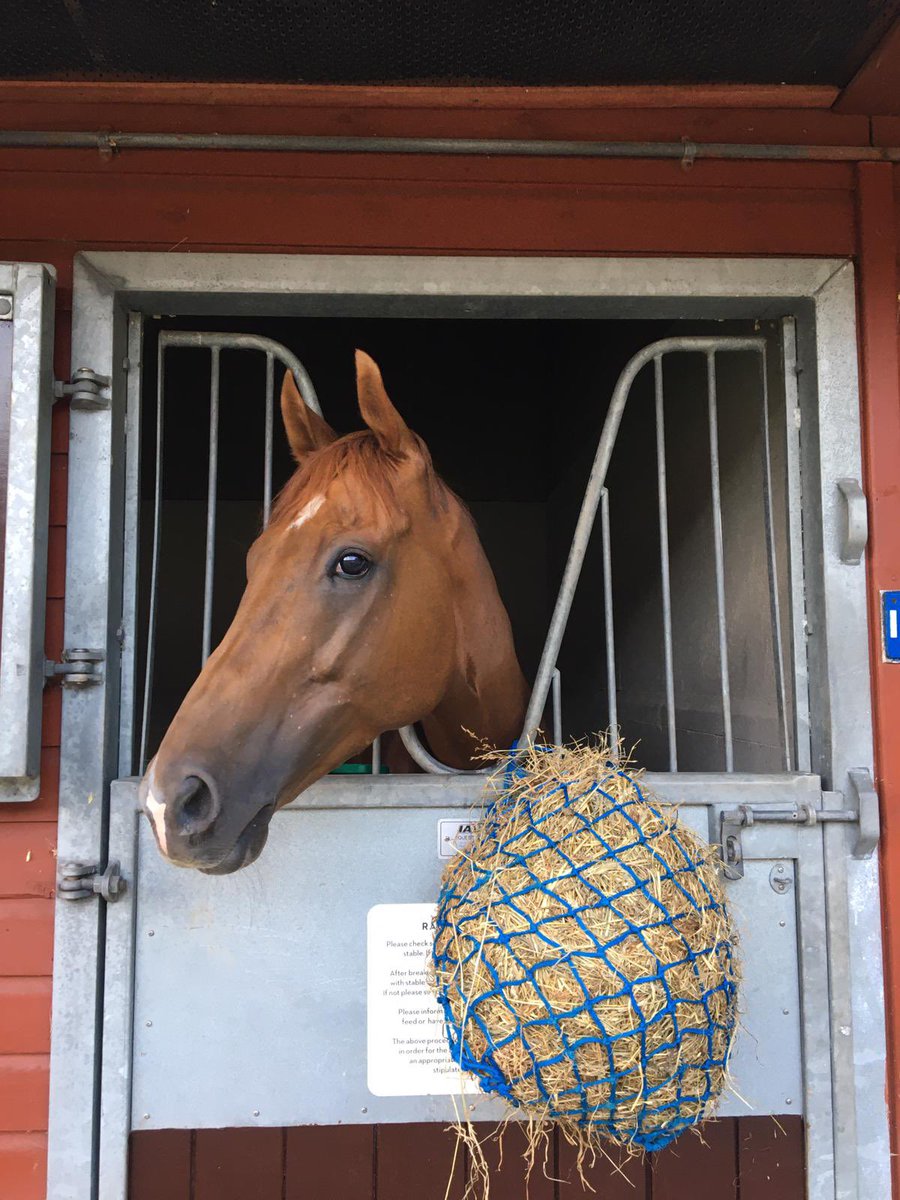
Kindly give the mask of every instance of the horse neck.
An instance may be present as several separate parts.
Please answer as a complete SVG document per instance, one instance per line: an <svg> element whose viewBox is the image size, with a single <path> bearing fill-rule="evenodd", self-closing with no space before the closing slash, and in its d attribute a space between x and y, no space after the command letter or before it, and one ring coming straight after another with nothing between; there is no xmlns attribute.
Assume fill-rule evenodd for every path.
<svg viewBox="0 0 900 1200"><path fill-rule="evenodd" d="M432 754L451 767L471 767L481 743L504 750L520 735L530 693L517 659L510 623L492 572L473 526L462 515L453 538L449 558L453 589L456 647L454 666L445 693L433 712L422 723Z"/></svg>

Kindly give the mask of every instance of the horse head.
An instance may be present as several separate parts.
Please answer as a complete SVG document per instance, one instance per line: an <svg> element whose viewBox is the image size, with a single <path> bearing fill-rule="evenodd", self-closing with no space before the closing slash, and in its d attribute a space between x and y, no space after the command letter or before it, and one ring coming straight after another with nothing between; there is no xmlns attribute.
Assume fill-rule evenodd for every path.
<svg viewBox="0 0 900 1200"><path fill-rule="evenodd" d="M358 402L367 429L340 438L303 401L289 372L280 395L284 424L297 467L275 505L269 524L247 555L247 585L232 624L183 701L142 781L141 794L160 848L173 863L228 874L253 861L264 847L271 815L340 763L361 752L379 733L421 721L432 752L451 766L470 767L477 739L505 748L519 734L528 696L515 654L509 622L472 521L463 505L435 473L428 450L391 403L374 360L356 352Z"/></svg>

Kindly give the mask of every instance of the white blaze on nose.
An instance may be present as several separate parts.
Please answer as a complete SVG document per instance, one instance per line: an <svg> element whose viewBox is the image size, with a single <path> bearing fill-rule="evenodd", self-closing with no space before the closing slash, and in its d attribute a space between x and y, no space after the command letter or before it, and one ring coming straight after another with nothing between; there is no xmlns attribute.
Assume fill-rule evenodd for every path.
<svg viewBox="0 0 900 1200"><path fill-rule="evenodd" d="M291 529L298 529L318 512L324 502L324 495L318 495L306 503L303 507L297 514L290 526Z"/></svg>
<svg viewBox="0 0 900 1200"><path fill-rule="evenodd" d="M145 806L153 824L161 850L164 854L167 853L167 846L165 820L165 803L156 799L151 785L148 789Z"/></svg>

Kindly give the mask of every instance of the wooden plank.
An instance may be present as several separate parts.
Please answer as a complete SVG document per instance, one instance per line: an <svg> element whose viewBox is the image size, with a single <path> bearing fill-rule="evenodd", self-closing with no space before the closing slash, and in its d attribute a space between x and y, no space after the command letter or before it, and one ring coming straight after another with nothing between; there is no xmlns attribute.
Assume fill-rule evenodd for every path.
<svg viewBox="0 0 900 1200"><path fill-rule="evenodd" d="M285 1179L284 1200L368 1200L372 1200L374 1193L374 1156L375 1134L374 1126L311 1126L290 1128L286 1132Z"/></svg>
<svg viewBox="0 0 900 1200"><path fill-rule="evenodd" d="M48 658L58 659L62 652L64 644L64 598L49 598L46 603L45 632L45 649ZM48 686L45 694L49 694L60 685L53 685L53 687Z"/></svg>
<svg viewBox="0 0 900 1200"><path fill-rule="evenodd" d="M0 128L71 130L96 129L153 133L244 133L273 135L504 138L519 139L673 141L686 137L698 142L767 143L814 145L868 145L868 118L788 103L774 108L754 106L752 96L736 108L726 103L693 107L687 93L674 97L675 103L661 106L558 108L549 107L459 109L436 107L347 107L339 103L329 106L233 104L213 107L196 102L172 104L85 101L78 104L4 101L0 82Z"/></svg>
<svg viewBox="0 0 900 1200"><path fill-rule="evenodd" d="M0 1194L7 1200L45 1200L46 1190L46 1150L47 1140L45 1134L0 1134Z"/></svg>
<svg viewBox="0 0 900 1200"><path fill-rule="evenodd" d="M802 1117L740 1117L738 1121L738 1156L740 1180L740 1200L794 1200L805 1195L804 1131Z"/></svg>
<svg viewBox="0 0 900 1200"><path fill-rule="evenodd" d="M95 150L58 148L36 149L0 148L0 168L5 186L19 180L41 186L54 177L79 178L95 187L99 195L135 179L145 180L151 194L162 185L158 177L177 178L186 187L212 177L237 188L241 179L261 186L270 180L274 188L289 181L304 191L341 182L402 188L411 185L512 185L525 190L554 185L564 188L665 188L692 194L707 189L776 191L789 201L794 190L813 192L832 190L853 193L856 163L849 150L834 150L849 157L834 161L697 158L688 170L678 158L591 157L490 155L432 155L299 152L291 153L263 150L216 150L123 149L112 160L98 160ZM33 255L42 253L40 243L51 231L47 225L43 236L32 223L30 236L18 235ZM106 237L121 245L122 222L105 230ZM76 231L84 222L73 222L65 227L66 242L78 242ZM157 223L168 215L165 209L157 212Z"/></svg>
<svg viewBox="0 0 900 1200"><path fill-rule="evenodd" d="M44 1132L47 1128L47 1119L49 1084L49 1054L15 1054L0 1057L0 1132Z"/></svg>
<svg viewBox="0 0 900 1200"><path fill-rule="evenodd" d="M128 1200L190 1200L192 1156L191 1152L192 1132L187 1130L158 1130L132 1133L129 1144L129 1179Z"/></svg>
<svg viewBox="0 0 900 1200"><path fill-rule="evenodd" d="M32 978L0 978L0 1054L49 1054L50 1038L51 982L49 977Z"/></svg>
<svg viewBox="0 0 900 1200"><path fill-rule="evenodd" d="M67 522L68 480L68 458L67 454L52 453L51 458L51 469L49 495L49 525L54 526L65 526Z"/></svg>
<svg viewBox="0 0 900 1200"><path fill-rule="evenodd" d="M530 1176L523 1155L528 1145L521 1125L514 1121L508 1124L503 1132L501 1141L491 1135L497 1126L480 1123L475 1126L490 1173L489 1190L490 1200L536 1200L555 1200L556 1182L556 1137L551 1133L549 1144L540 1146Z"/></svg>
<svg viewBox="0 0 900 1200"><path fill-rule="evenodd" d="M53 901L41 898L0 900L0 962L4 976L40 976L49 975L52 969Z"/></svg>
<svg viewBox="0 0 900 1200"><path fill-rule="evenodd" d="M558 1175L561 1182L560 1200L585 1200L593 1195L602 1200L647 1200L650 1196L650 1159L644 1155L629 1156L610 1143L603 1143L592 1162L589 1158L582 1162L581 1175L578 1170L576 1152L563 1136L559 1136Z"/></svg>
<svg viewBox="0 0 900 1200"><path fill-rule="evenodd" d="M197 1130L195 1139L192 1200L252 1200L282 1200L284 1172L284 1133L282 1129L258 1128L238 1128L215 1130Z"/></svg>
<svg viewBox="0 0 900 1200"><path fill-rule="evenodd" d="M703 1127L702 1138L691 1132L684 1133L670 1146L652 1156L652 1200L733 1200L738 1198L737 1122L734 1118L707 1122Z"/></svg>
<svg viewBox="0 0 900 1200"><path fill-rule="evenodd" d="M150 104L258 107L399 108L447 108L452 110L506 108L516 111L532 109L573 109L698 106L721 107L730 106L783 109L793 107L830 109L839 91L831 85L733 84L567 86L528 87L522 86L340 85L269 83L11 81L0 82L0 103L65 105L70 107L91 103L145 105Z"/></svg>
<svg viewBox="0 0 900 1200"><path fill-rule="evenodd" d="M836 111L846 113L881 114L900 115L900 19L898 17L834 103Z"/></svg>
<svg viewBox="0 0 900 1200"><path fill-rule="evenodd" d="M373 250L469 253L774 253L843 255L853 253L855 228L850 191L694 188L548 185L523 183L498 185L433 182L408 185L368 179L297 182L293 179L160 176L28 175L9 173L3 180L6 228L17 228L24 237L50 236L101 240L114 228L124 244L151 239L171 249L196 250L201 246L292 244L297 252L314 247ZM678 164L669 164L673 178L677 178Z"/></svg>
<svg viewBox="0 0 900 1200"><path fill-rule="evenodd" d="M895 170L888 164L872 164L859 166L859 283L863 458L869 518L867 558L876 785L881 801L882 914L885 957L885 994L888 1025L888 1054L887 1073L890 1113L895 1147L900 1136L900 1117L897 1072L900 1061L900 741L895 734L900 716L900 674L895 665L882 661L880 591L900 588L900 489L896 486L900 461L900 357L897 334L897 260L900 243L893 185ZM892 1155L894 1188L900 1195L900 1161Z"/></svg>
<svg viewBox="0 0 900 1200"><path fill-rule="evenodd" d="M453 1131L439 1124L422 1123L403 1125L383 1125L376 1127L376 1187L373 1200L410 1200L414 1197L430 1200L450 1200L461 1200L465 1189L464 1174L464 1155Z"/></svg>
<svg viewBox="0 0 900 1200"><path fill-rule="evenodd" d="M55 890L56 878L56 829L54 824L46 822L3 822L0 813L0 897L52 896Z"/></svg>

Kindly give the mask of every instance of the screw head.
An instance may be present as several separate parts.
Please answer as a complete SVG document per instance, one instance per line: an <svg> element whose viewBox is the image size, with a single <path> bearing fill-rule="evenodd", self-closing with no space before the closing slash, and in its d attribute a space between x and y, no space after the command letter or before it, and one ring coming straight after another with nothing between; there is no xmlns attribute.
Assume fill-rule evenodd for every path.
<svg viewBox="0 0 900 1200"><path fill-rule="evenodd" d="M155 931L151 929L151 930L148 931L148 935L149 937L153 937L155 935Z"/></svg>
<svg viewBox="0 0 900 1200"><path fill-rule="evenodd" d="M259 1117L260 1114L260 1110L256 1109L254 1109L252 1113L253 1118L254 1117Z"/></svg>

